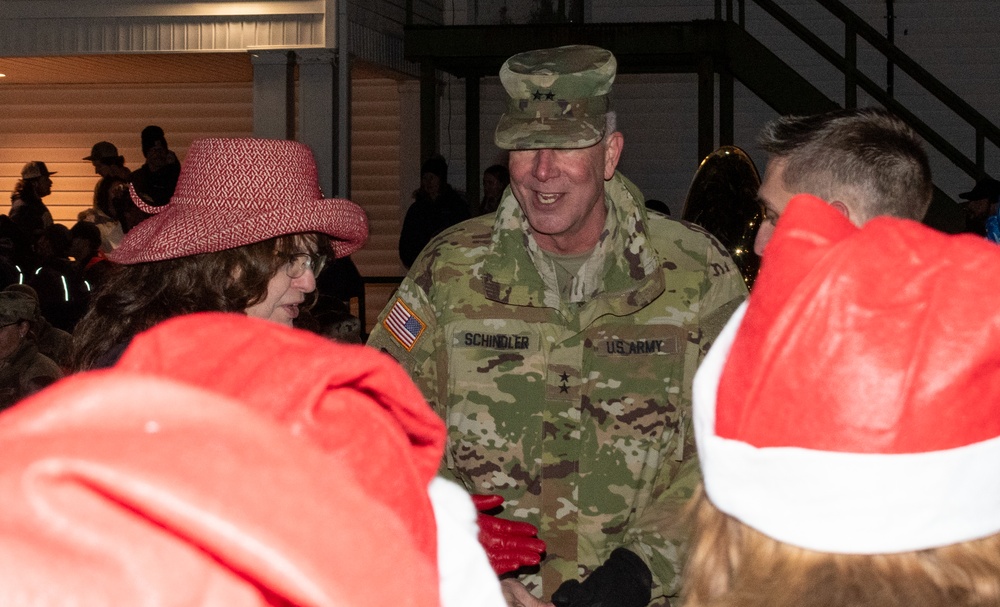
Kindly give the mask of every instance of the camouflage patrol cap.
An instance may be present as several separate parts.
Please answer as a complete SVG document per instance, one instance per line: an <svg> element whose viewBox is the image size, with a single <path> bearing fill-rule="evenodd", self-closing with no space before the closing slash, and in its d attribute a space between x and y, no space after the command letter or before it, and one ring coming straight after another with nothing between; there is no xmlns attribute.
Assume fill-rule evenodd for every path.
<svg viewBox="0 0 1000 607"><path fill-rule="evenodd" d="M7 325L24 320L31 321L35 319L38 309L37 300L27 293L18 291L6 291L0 291L0 325Z"/></svg>
<svg viewBox="0 0 1000 607"><path fill-rule="evenodd" d="M501 117L495 133L495 142L498 147L509 150L550 148L563 149L586 148L599 142L604 136L608 106L608 94L616 74L617 61L610 51L595 46L573 45L524 52L510 57L500 69L500 79L510 97L506 111Z"/></svg>

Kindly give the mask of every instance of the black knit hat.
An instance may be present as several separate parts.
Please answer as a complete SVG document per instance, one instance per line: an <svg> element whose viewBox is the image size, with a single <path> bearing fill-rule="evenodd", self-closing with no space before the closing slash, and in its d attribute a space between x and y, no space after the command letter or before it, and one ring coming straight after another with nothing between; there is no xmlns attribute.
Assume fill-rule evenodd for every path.
<svg viewBox="0 0 1000 607"><path fill-rule="evenodd" d="M141 133L141 146L143 155L146 156L150 148L154 146L157 141L162 141L165 148L168 147L163 129L160 127L155 125L151 125L144 128Z"/></svg>
<svg viewBox="0 0 1000 607"><path fill-rule="evenodd" d="M447 183L448 166L444 158L439 155L435 155L426 160L421 167L421 176L429 172L439 177L442 183Z"/></svg>

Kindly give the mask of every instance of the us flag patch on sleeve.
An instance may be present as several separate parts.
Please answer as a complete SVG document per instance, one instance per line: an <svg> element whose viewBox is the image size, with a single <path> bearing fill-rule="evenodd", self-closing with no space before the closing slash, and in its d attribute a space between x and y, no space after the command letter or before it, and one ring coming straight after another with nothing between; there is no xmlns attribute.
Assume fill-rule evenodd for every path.
<svg viewBox="0 0 1000 607"><path fill-rule="evenodd" d="M397 298L389 312L383 320L383 325L387 330L406 350L410 351L426 327L425 323L418 317L403 303L401 299Z"/></svg>

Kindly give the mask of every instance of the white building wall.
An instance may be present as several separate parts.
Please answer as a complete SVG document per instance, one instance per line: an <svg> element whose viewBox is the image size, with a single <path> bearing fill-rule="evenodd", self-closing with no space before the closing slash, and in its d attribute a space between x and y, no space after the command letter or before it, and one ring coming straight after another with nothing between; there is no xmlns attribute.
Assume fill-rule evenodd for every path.
<svg viewBox="0 0 1000 607"><path fill-rule="evenodd" d="M1000 126L1000 0L925 0L897 2L895 42L898 46L994 124ZM951 142L968 156L974 159L975 143L972 129L955 118L954 114L942 104L921 95L912 82L896 71L896 98L919 109L918 114L933 127L949 135ZM937 154L932 154L932 169L942 188L953 196L971 189L972 180L956 169ZM988 142L985 149L987 170L993 177L1000 178L1000 148Z"/></svg>
<svg viewBox="0 0 1000 607"><path fill-rule="evenodd" d="M142 2L107 2L103 0L4 0L0 9L0 56L56 55L98 53L207 51L231 51L257 47L326 46L327 1L321 0L256 2L252 3L211 0L204 2L179 2L167 0L146 0Z"/></svg>
<svg viewBox="0 0 1000 607"><path fill-rule="evenodd" d="M450 24L443 8L444 0L409 0L413 12L408 16L406 11L408 0L349 0L349 10L350 21L349 44L352 57L365 60L375 64L415 78L419 76L419 65L403 59L403 30L408 24L419 25L435 25Z"/></svg>

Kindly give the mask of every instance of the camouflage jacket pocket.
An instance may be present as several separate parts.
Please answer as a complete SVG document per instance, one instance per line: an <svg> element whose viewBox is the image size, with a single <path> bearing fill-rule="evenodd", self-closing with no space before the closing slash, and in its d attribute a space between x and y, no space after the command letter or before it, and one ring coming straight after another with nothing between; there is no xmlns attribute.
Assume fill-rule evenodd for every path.
<svg viewBox="0 0 1000 607"><path fill-rule="evenodd" d="M536 476L535 464L542 425L544 355L540 346L541 334L528 323L511 320L477 320L460 321L446 327L448 400L446 418L449 434L448 447L456 475L476 491L494 491L501 488L523 487L529 476Z"/></svg>
<svg viewBox="0 0 1000 607"><path fill-rule="evenodd" d="M684 359L687 344L685 328L672 325L597 326L589 331L584 342L587 385L582 398L581 427L581 450L591 452L581 459L581 505L606 515L616 512L623 513L642 506L648 498L659 469L675 456L684 403L682 385L686 380Z"/></svg>

